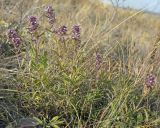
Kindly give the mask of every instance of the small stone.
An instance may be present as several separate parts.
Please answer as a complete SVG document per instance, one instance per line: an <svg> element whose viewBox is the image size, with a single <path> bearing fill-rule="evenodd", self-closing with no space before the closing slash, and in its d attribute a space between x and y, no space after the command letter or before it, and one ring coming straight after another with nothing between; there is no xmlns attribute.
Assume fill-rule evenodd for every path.
<svg viewBox="0 0 160 128"><path fill-rule="evenodd" d="M23 118L25 119L21 119L18 124L19 128L34 128L38 125L37 121L31 118Z"/></svg>
<svg viewBox="0 0 160 128"><path fill-rule="evenodd" d="M6 122L2 120L0 120L0 128L6 128Z"/></svg>

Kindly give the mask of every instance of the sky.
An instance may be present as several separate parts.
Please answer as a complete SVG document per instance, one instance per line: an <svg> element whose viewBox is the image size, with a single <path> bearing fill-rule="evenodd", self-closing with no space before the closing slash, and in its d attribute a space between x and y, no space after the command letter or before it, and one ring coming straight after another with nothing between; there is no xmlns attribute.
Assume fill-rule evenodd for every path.
<svg viewBox="0 0 160 128"><path fill-rule="evenodd" d="M156 13L160 13L160 0L119 0L119 6L122 7L128 7L136 9L141 9L145 8L146 11L148 11ZM101 0L105 2L105 3L109 3L111 1L109 0ZM114 1L118 1L116 0L111 0Z"/></svg>

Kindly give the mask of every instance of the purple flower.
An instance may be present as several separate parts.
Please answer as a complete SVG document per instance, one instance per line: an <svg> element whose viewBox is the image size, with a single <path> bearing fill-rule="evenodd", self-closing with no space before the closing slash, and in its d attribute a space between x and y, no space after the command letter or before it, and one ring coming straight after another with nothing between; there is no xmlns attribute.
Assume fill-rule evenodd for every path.
<svg viewBox="0 0 160 128"><path fill-rule="evenodd" d="M17 32L15 30L11 29L9 29L8 32L8 36L10 39L17 36Z"/></svg>
<svg viewBox="0 0 160 128"><path fill-rule="evenodd" d="M8 37L15 47L19 47L19 46L21 43L21 39L18 35L16 31L12 29L9 29L7 35L8 33Z"/></svg>
<svg viewBox="0 0 160 128"><path fill-rule="evenodd" d="M49 6L45 8L46 17L48 18L50 24L53 25L55 23L56 17L55 19L55 14L54 9L50 6Z"/></svg>
<svg viewBox="0 0 160 128"><path fill-rule="evenodd" d="M60 36L66 35L67 31L67 27L65 25L61 26L61 27L57 29L56 33Z"/></svg>
<svg viewBox="0 0 160 128"><path fill-rule="evenodd" d="M29 21L29 28L28 28L30 33L32 33L38 28L39 24L37 22L37 18L33 16L30 16L28 17Z"/></svg>
<svg viewBox="0 0 160 128"><path fill-rule="evenodd" d="M101 55L97 52L96 53L96 69L99 70L101 66L102 60L102 59Z"/></svg>
<svg viewBox="0 0 160 128"><path fill-rule="evenodd" d="M29 17L29 22L32 23L36 23L37 22L37 18L33 16L29 16L28 19Z"/></svg>
<svg viewBox="0 0 160 128"><path fill-rule="evenodd" d="M17 47L20 45L21 41L22 40L18 37L14 38L12 38L12 41L15 45Z"/></svg>
<svg viewBox="0 0 160 128"><path fill-rule="evenodd" d="M80 26L78 25L74 25L72 29L72 38L76 40L80 41Z"/></svg>
<svg viewBox="0 0 160 128"><path fill-rule="evenodd" d="M151 88L152 87L155 85L156 77L154 74L148 74L145 79L145 84L146 86Z"/></svg>

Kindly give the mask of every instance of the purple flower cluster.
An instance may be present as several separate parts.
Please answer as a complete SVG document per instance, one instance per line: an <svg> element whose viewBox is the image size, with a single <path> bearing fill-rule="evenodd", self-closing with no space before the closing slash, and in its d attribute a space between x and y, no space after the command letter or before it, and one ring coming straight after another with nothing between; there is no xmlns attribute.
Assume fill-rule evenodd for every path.
<svg viewBox="0 0 160 128"><path fill-rule="evenodd" d="M50 24L53 25L55 22L56 21L54 9L50 6L48 6L47 8L46 6L45 13L46 11L46 16L48 19Z"/></svg>
<svg viewBox="0 0 160 128"><path fill-rule="evenodd" d="M37 29L39 25L37 21L37 18L34 16L30 16L28 17L29 21L29 28L28 28L30 33L32 33Z"/></svg>
<svg viewBox="0 0 160 128"><path fill-rule="evenodd" d="M58 35L60 39L61 40L63 41L68 38L63 37L67 35L68 28L65 25L61 26L58 28L55 26L53 26L56 20L55 16L55 12L53 8L50 6L49 6L45 8L45 14L48 19L50 24L51 24L51 29L53 30L52 32ZM39 26L39 24L37 18L38 17L33 16L29 16L28 19L28 31L31 35L32 37L32 41L36 42L37 44L38 40L38 36L35 35L35 31L36 33ZM14 43L15 46L19 46L21 42L21 40L19 36L17 34L15 30L11 30L11 28L8 32L8 36L12 43ZM80 41L80 27L79 25L75 25L72 27L72 31L70 37L71 35L71 38L77 41ZM78 46L79 48L79 45Z"/></svg>
<svg viewBox="0 0 160 128"><path fill-rule="evenodd" d="M154 74L148 74L145 79L145 85L150 88L151 88L155 85L156 77Z"/></svg>
<svg viewBox="0 0 160 128"><path fill-rule="evenodd" d="M102 59L101 55L97 52L96 53L96 69L99 70L101 66L102 60Z"/></svg>
<svg viewBox="0 0 160 128"><path fill-rule="evenodd" d="M10 40L14 45L15 47L19 47L19 46L21 43L21 39L18 35L16 31L12 29L9 29L7 35L8 33L8 36Z"/></svg>
<svg viewBox="0 0 160 128"><path fill-rule="evenodd" d="M62 36L66 35L67 31L67 27L64 25L58 28L55 28L55 26L53 26L56 20L55 13L54 9L50 6L49 6L45 8L45 14L48 19L50 24L51 24L54 34L55 33L59 36L60 36L61 39L62 37ZM80 26L78 25L74 25L72 29L72 36L71 34L72 39L79 41L80 41Z"/></svg>
<svg viewBox="0 0 160 128"><path fill-rule="evenodd" d="M66 35L67 31L67 27L64 25L62 26L61 27L57 29L56 33L60 36L62 36Z"/></svg>
<svg viewBox="0 0 160 128"><path fill-rule="evenodd" d="M72 38L78 41L80 41L80 26L78 25L74 25L72 29Z"/></svg>

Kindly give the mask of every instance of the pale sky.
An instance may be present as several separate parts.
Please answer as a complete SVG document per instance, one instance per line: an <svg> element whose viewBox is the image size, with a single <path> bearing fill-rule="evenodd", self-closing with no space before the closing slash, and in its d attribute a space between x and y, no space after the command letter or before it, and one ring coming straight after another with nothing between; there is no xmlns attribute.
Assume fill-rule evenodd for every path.
<svg viewBox="0 0 160 128"><path fill-rule="evenodd" d="M160 13L160 0L119 0L119 4L119 6L124 7L129 7L137 9L147 8L145 10L153 12ZM110 1L110 0L101 0L105 2L106 2L106 3ZM118 0L111 0L113 1L118 1Z"/></svg>

